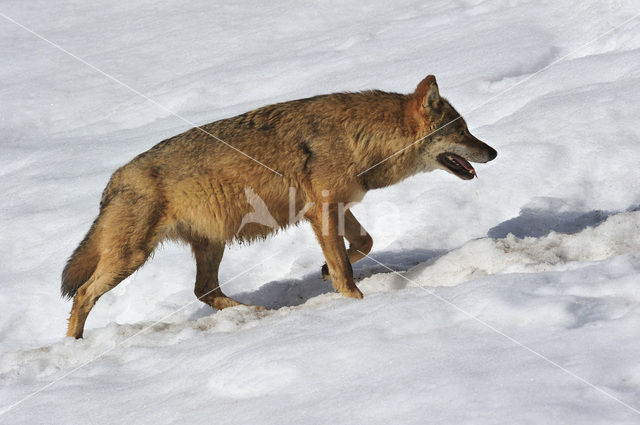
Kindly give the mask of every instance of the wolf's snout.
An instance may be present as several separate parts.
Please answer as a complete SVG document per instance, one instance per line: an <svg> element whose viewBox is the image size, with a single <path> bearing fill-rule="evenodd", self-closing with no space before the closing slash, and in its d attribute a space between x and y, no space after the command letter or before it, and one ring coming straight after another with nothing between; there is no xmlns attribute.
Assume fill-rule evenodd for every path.
<svg viewBox="0 0 640 425"><path fill-rule="evenodd" d="M489 146L488 147L488 158L487 162L491 161L497 157L497 151L493 148Z"/></svg>
<svg viewBox="0 0 640 425"><path fill-rule="evenodd" d="M462 142L462 144L467 148L468 154L467 159L473 162L485 163L491 161L497 157L497 151L487 144L473 135L468 132Z"/></svg>

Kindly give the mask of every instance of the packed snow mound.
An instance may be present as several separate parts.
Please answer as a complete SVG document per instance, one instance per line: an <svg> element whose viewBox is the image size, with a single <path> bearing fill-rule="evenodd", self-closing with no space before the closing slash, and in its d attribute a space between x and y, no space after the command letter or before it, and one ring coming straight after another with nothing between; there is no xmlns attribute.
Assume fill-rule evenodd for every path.
<svg viewBox="0 0 640 425"><path fill-rule="evenodd" d="M511 234L504 238L495 239L489 238L481 238L467 243L460 248L453 250L431 262L419 265L409 271L406 276L430 286L451 286L479 277L501 273L530 273L544 271L569 269L578 266L580 262L601 260L624 253L640 252L640 211L612 215L603 223L595 227L589 227L575 234L565 234L553 232L541 238L529 237L519 238Z"/></svg>

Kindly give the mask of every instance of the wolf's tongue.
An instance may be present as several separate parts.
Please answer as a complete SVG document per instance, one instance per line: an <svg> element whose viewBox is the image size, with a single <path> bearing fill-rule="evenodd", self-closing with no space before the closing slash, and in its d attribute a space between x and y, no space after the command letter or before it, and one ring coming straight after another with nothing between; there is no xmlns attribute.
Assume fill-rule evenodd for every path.
<svg viewBox="0 0 640 425"><path fill-rule="evenodd" d="M451 158L457 163L468 171L472 174L476 176L477 179L477 174L475 170L472 166L467 160L460 156L455 154L451 154Z"/></svg>

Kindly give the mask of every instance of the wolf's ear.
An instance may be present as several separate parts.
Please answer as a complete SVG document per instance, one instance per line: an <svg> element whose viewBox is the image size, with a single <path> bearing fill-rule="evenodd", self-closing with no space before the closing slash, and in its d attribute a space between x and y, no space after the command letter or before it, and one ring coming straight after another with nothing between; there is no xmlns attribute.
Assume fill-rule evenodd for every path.
<svg viewBox="0 0 640 425"><path fill-rule="evenodd" d="M440 97L437 83L434 75L429 75L419 83L414 93L414 94L418 100L418 105L425 109L430 109L438 107L440 101Z"/></svg>

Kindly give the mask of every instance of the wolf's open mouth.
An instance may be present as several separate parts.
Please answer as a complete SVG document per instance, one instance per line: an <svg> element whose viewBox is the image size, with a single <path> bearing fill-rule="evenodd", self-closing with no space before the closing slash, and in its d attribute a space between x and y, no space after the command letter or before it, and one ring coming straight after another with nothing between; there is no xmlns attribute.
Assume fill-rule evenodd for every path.
<svg viewBox="0 0 640 425"><path fill-rule="evenodd" d="M449 152L445 152L438 155L437 158L438 161L457 176L464 180L472 179L474 176L477 177L475 170L467 160L460 156L456 154Z"/></svg>

